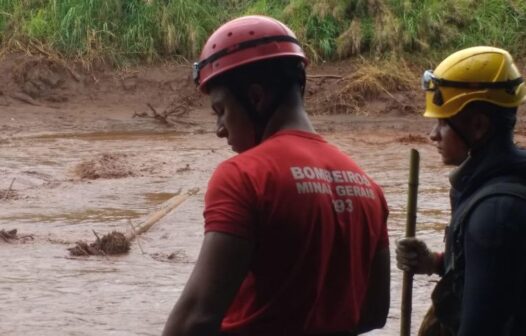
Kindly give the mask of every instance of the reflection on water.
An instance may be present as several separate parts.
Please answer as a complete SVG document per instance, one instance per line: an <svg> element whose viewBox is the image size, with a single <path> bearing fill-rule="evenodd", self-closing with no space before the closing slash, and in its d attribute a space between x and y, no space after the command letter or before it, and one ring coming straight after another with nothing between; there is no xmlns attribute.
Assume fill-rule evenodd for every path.
<svg viewBox="0 0 526 336"><path fill-rule="evenodd" d="M53 223L59 222L67 226L82 223L96 223L129 219L139 217L145 213L129 209L107 208L101 208L99 209L87 209L80 211L75 211L64 213L52 213L48 214L28 213L21 213L9 216L3 216L1 220L8 221L13 223L17 222L26 223L44 222Z"/></svg>
<svg viewBox="0 0 526 336"><path fill-rule="evenodd" d="M61 133L43 134L31 137L44 140L69 139L76 139L88 141L124 141L143 140L147 137L149 141L158 140L162 140L173 139L184 132L171 130L169 131L159 132L143 131L145 132L136 131L126 132L122 131L81 133Z"/></svg>
<svg viewBox="0 0 526 336"><path fill-rule="evenodd" d="M159 335L166 318L188 277L193 265L187 262L163 262L157 256L183 252L190 260L195 260L203 237L202 223L203 195L208 179L217 164L232 154L223 141L210 134L180 135L172 133L121 133L107 133L47 135L37 138L19 138L0 145L4 160L0 176L17 177L15 188L20 198L0 203L0 229L18 228L21 232L35 235L35 242L5 244L0 241L0 335L11 335ZM399 135L377 140L335 131L325 136L354 158L384 189L390 208L389 230L392 250L395 240L404 233L409 154L410 145L394 141ZM140 248L135 242L129 255L118 257L69 258L64 244L49 243L62 239L67 242L83 239L92 241L94 229L101 234L114 229L126 230L128 218L138 222L181 188L185 190L200 187L201 193L192 197L139 238ZM417 235L429 242L433 249L441 249L443 227L448 218L449 206L447 195L447 169L442 167L435 151L429 144L417 143L422 158L421 167L418 224ZM125 153L135 176L118 179L80 180L71 175L71 168L80 161L92 158L103 153ZM392 266L392 302L388 323L384 330L371 332L370 335L399 335L401 273ZM416 276L414 285L413 326L415 331L429 303L429 295L436 277Z"/></svg>

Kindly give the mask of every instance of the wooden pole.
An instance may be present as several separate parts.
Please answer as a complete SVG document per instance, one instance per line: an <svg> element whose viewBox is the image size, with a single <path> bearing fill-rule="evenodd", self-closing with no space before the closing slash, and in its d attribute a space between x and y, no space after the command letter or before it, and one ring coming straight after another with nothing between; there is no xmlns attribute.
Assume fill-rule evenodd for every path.
<svg viewBox="0 0 526 336"><path fill-rule="evenodd" d="M13 178L8 189L6 191L4 197L4 199L8 200L9 198L10 193L12 189L14 183L16 179L17 178Z"/></svg>
<svg viewBox="0 0 526 336"><path fill-rule="evenodd" d="M415 237L417 209L417 198L419 179L419 170L420 156L418 151L414 149L411 149L410 158L410 165L408 191L406 227L406 237ZM411 328L412 298L413 273L408 272L404 272L403 275L402 291L401 308L401 317L400 336L409 336Z"/></svg>
<svg viewBox="0 0 526 336"><path fill-rule="evenodd" d="M126 237L128 240L132 240L137 236L149 230L153 225L187 199L188 197L197 193L199 189L195 188L187 191L186 193L182 194L179 193L160 205L159 209L149 215L144 222L137 226L133 228L132 232Z"/></svg>

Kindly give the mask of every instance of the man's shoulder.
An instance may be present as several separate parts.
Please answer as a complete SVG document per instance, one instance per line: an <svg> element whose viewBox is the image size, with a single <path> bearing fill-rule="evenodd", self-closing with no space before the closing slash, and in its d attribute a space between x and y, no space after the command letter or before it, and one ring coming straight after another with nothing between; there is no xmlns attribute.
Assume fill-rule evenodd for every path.
<svg viewBox="0 0 526 336"><path fill-rule="evenodd" d="M479 192L474 194L471 202L470 209L465 210L470 212L467 216L468 231L471 237L475 239L481 244L485 246L491 246L503 243L510 234L526 235L526 184L521 184L509 182L502 182L480 188Z"/></svg>

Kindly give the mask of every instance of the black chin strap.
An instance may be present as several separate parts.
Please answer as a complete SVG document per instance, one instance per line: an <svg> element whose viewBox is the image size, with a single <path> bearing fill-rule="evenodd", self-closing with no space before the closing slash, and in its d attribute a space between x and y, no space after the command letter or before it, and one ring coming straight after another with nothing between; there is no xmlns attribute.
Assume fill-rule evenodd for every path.
<svg viewBox="0 0 526 336"><path fill-rule="evenodd" d="M446 122L449 126L466 145L470 151L472 149L472 145L471 143L464 134L460 130L452 121L452 120L448 118L444 120L446 121Z"/></svg>

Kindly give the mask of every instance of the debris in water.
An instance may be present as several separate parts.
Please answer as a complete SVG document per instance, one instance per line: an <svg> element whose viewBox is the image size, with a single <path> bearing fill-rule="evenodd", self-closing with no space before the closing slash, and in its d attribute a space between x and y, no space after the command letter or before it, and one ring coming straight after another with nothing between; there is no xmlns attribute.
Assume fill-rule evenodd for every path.
<svg viewBox="0 0 526 336"><path fill-rule="evenodd" d="M13 189L13 185L16 179L17 178L13 178L8 189L4 190L1 190L0 188L0 200L6 200L18 198L16 193Z"/></svg>
<svg viewBox="0 0 526 336"><path fill-rule="evenodd" d="M153 225L183 202L190 196L196 194L199 190L198 188L194 188L187 191L185 194L181 194L179 189L177 194L165 202L161 204L160 209L155 211L140 225L136 227L132 226L132 232L128 235L115 231L100 238L94 230L93 232L96 237L96 242L89 244L83 241L77 242L76 246L68 249L71 255L78 256L101 255L113 255L127 253L130 249L130 242L138 236L150 229Z"/></svg>
<svg viewBox="0 0 526 336"><path fill-rule="evenodd" d="M191 169L189 164L186 164L186 166L182 168L178 168L176 171L176 173L180 173L188 171L192 170Z"/></svg>
<svg viewBox="0 0 526 336"><path fill-rule="evenodd" d="M124 154L117 154L105 153L97 158L79 163L75 168L75 172L81 179L85 179L114 178L121 178L131 176L134 174L127 161Z"/></svg>
<svg viewBox="0 0 526 336"><path fill-rule="evenodd" d="M8 231L3 230L0 230L0 240L2 240L6 242L10 242L14 240L20 240L24 242L29 239L29 240L33 240L35 238L31 235L29 235L19 236L17 233L17 229L13 229Z"/></svg>
<svg viewBox="0 0 526 336"><path fill-rule="evenodd" d="M1 230L0 231L0 238L7 242L10 240L15 239L17 239L17 229L14 229L9 231Z"/></svg>
<svg viewBox="0 0 526 336"><path fill-rule="evenodd" d="M163 253L154 253L150 255L153 259L161 262L176 263L189 263L191 262L189 256L186 254L184 250L176 250L176 251L169 254Z"/></svg>
<svg viewBox="0 0 526 336"><path fill-rule="evenodd" d="M76 246L68 249L72 255L77 256L102 255L110 255L123 254L128 252L130 248L130 243L127 237L121 232L114 231L108 234L106 234L101 239L95 231L96 241L89 244L85 242L81 241L77 242Z"/></svg>

